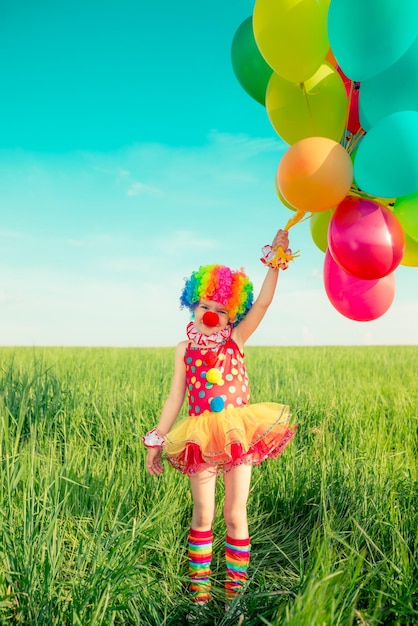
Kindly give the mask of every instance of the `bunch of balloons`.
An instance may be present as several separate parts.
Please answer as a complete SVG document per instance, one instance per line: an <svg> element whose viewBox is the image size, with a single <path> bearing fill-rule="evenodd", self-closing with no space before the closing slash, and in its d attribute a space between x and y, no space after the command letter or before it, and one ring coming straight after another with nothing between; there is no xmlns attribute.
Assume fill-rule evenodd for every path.
<svg viewBox="0 0 418 626"><path fill-rule="evenodd" d="M392 304L395 292L394 272L399 265L418 267L418 0L260 0L256 0L253 13L238 27L232 42L232 65L237 79L247 93L265 107L271 125L282 140L289 145L278 166L275 183L279 199L294 215L287 224L292 225L309 214L311 236L316 246L325 253L323 274L324 286L330 302L343 315L356 321L371 321L383 315Z"/></svg>

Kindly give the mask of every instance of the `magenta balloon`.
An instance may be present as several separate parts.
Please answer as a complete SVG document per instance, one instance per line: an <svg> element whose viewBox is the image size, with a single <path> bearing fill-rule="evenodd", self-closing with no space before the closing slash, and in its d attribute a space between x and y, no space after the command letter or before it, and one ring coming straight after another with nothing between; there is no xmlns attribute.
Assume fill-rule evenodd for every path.
<svg viewBox="0 0 418 626"><path fill-rule="evenodd" d="M337 311L347 318L357 321L372 321L383 315L390 307L393 301L395 293L395 278L393 273L380 279L372 280L359 279L348 273L334 261L329 250L326 251L324 264L323 275L325 290L330 301Z"/></svg>
<svg viewBox="0 0 418 626"><path fill-rule="evenodd" d="M328 246L333 259L347 272L358 278L370 280L381 278L393 272L401 262L405 249L405 235L401 224L397 217L385 207L370 199L352 196L347 196L337 207L330 221L328 232Z"/></svg>

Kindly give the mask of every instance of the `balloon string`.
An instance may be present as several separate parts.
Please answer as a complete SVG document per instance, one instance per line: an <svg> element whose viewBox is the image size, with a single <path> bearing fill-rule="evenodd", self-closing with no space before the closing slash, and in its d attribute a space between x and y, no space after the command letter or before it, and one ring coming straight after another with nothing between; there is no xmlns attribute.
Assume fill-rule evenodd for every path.
<svg viewBox="0 0 418 626"><path fill-rule="evenodd" d="M374 196L360 190L357 186L353 185L350 190L348 194L349 196L353 196L370 200L376 202L381 205L387 208L391 209L396 199L397 198L378 198Z"/></svg>
<svg viewBox="0 0 418 626"><path fill-rule="evenodd" d="M363 128L360 128L357 132L356 134L352 134L348 139L345 147L348 154L350 154L355 150L358 145L360 141L364 136L366 134Z"/></svg>
<svg viewBox="0 0 418 626"><path fill-rule="evenodd" d="M301 84L300 82L300 86L304 95L310 121L312 126L313 134L315 136L317 136L317 133L315 125L314 119L311 108L309 103L309 99L306 91L305 84L303 81Z"/></svg>
<svg viewBox="0 0 418 626"><path fill-rule="evenodd" d="M306 211L299 209L297 209L295 214L290 218L284 228L286 231L296 224L309 218L311 216Z"/></svg>

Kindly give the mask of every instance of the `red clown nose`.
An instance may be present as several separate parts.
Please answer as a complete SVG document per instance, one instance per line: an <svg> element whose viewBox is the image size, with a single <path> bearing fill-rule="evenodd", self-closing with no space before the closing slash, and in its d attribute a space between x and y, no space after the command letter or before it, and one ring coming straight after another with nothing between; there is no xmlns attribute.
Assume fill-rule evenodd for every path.
<svg viewBox="0 0 418 626"><path fill-rule="evenodd" d="M217 313L212 311L208 311L206 312L205 312L202 318L203 321L206 326L212 327L216 326L219 322L219 317Z"/></svg>

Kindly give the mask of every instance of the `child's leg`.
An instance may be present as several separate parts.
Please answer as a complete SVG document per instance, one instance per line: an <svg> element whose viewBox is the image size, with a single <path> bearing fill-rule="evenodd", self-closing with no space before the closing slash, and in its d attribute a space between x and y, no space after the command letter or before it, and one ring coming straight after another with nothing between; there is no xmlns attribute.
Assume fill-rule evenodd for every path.
<svg viewBox="0 0 418 626"><path fill-rule="evenodd" d="M225 473L224 478L225 490L224 517L227 528L228 535L238 539L243 539L248 538L247 505L251 479L252 466L243 464L236 467Z"/></svg>
<svg viewBox="0 0 418 626"><path fill-rule="evenodd" d="M192 476L190 480L194 504L191 527L188 539L188 544L190 587L192 598L195 602L206 603L210 598L210 569L212 554L212 525L215 513L215 498L216 474L203 471Z"/></svg>
<svg viewBox="0 0 418 626"><path fill-rule="evenodd" d="M192 528L202 531L211 529L215 515L215 505L216 473L207 470L203 470L194 474L190 478L190 483L193 501Z"/></svg>
<svg viewBox="0 0 418 626"><path fill-rule="evenodd" d="M232 602L241 591L247 579L247 573L250 557L250 543L247 518L247 503L251 478L251 465L240 465L225 474L225 496L224 515L227 528L227 534L225 547L226 567L226 575L225 590L227 603Z"/></svg>

